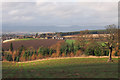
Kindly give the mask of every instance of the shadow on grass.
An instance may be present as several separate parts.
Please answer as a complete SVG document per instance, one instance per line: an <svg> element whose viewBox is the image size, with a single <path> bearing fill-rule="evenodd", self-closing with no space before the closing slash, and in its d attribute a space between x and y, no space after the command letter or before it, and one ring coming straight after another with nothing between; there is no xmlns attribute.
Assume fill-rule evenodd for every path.
<svg viewBox="0 0 120 80"><path fill-rule="evenodd" d="M47 65L44 67L41 66L43 65L31 65L28 67L29 66L25 67L27 66L12 67L7 69L8 68L3 69L3 78L118 78L118 64L116 63L95 63L97 64L93 63L95 64L71 64L65 65L51 66L52 64L51 65Z"/></svg>

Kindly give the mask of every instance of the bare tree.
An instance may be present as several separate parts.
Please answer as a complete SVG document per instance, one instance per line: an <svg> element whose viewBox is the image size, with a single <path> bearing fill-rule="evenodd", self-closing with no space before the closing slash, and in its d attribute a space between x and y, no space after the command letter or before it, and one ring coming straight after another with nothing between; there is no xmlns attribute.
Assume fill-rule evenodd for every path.
<svg viewBox="0 0 120 80"><path fill-rule="evenodd" d="M84 47L87 41L87 38L88 30L84 30L86 31L80 31L80 34L78 35L76 44L80 44L81 47Z"/></svg>
<svg viewBox="0 0 120 80"><path fill-rule="evenodd" d="M108 34L104 37L106 37L106 41L108 41L106 43L109 50L109 57L108 62L112 62L113 60L112 59L112 55L111 57L113 49L113 48L117 47L118 41L118 27L117 29L116 25L113 24L111 25L106 26L106 30Z"/></svg>

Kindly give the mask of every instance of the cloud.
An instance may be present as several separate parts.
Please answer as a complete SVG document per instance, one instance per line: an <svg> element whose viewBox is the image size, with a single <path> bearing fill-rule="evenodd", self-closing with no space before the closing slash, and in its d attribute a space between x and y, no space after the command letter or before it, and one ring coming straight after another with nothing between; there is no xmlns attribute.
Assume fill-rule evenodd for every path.
<svg viewBox="0 0 120 80"><path fill-rule="evenodd" d="M4 3L3 6L3 24L12 25L16 24L16 27L22 24L24 26L36 26L47 25L49 26L56 25L59 27L70 27L67 25L74 25L91 26L105 26L109 24L117 24L117 20L118 8L117 3L113 2L101 2L103 3L97 2L47 2L41 1L43 2L24 2L8 3Z"/></svg>
<svg viewBox="0 0 120 80"><path fill-rule="evenodd" d="M13 17L13 20L22 20L20 21L25 20L33 20L34 18L35 17L25 16L17 16Z"/></svg>
<svg viewBox="0 0 120 80"><path fill-rule="evenodd" d="M20 11L16 10L13 10L8 13L10 15L14 15L18 13Z"/></svg>

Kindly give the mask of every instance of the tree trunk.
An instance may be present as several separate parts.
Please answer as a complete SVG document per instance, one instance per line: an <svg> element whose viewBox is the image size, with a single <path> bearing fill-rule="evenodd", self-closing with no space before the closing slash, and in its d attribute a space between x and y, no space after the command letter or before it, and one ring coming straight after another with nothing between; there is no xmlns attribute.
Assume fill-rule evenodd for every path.
<svg viewBox="0 0 120 80"><path fill-rule="evenodd" d="M112 46L110 46L109 49L109 57L108 62L113 62L111 55L112 55Z"/></svg>
<svg viewBox="0 0 120 80"><path fill-rule="evenodd" d="M13 62L14 64L14 59L15 59L13 56Z"/></svg>

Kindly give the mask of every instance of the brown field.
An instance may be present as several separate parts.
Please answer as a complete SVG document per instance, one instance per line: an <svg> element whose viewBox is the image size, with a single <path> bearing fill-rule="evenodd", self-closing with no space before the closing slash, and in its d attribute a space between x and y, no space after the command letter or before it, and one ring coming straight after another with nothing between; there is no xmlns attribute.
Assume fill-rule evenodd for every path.
<svg viewBox="0 0 120 80"><path fill-rule="evenodd" d="M64 40L60 40L48 39L42 39L38 40L27 40L13 41L5 43L2 43L2 46L3 50L8 51L10 47L11 42L13 45L13 49L15 50L22 46L22 45L26 48L34 47L32 48L37 49L40 47L50 47L56 44L58 43L56 42L62 41Z"/></svg>
<svg viewBox="0 0 120 80"><path fill-rule="evenodd" d="M101 37L99 36L103 37L106 37L110 35L108 34L86 34L88 35L83 35L83 37ZM71 35L67 36L62 36L66 38L71 37L80 37L80 35Z"/></svg>

